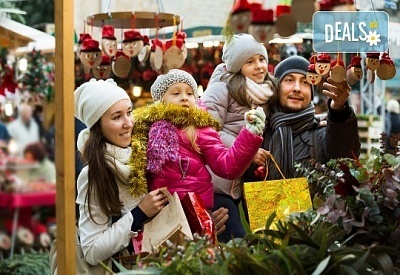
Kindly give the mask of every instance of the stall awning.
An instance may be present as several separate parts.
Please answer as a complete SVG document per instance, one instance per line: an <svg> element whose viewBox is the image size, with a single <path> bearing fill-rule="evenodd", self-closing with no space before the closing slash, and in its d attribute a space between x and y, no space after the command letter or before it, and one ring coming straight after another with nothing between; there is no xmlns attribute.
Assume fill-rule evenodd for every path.
<svg viewBox="0 0 400 275"><path fill-rule="evenodd" d="M41 31L15 21L8 18L0 17L0 46L5 47L11 50L14 50L16 54L21 53L32 51L34 48L38 50L47 51L54 51L55 45L55 39L53 36Z"/></svg>
<svg viewBox="0 0 400 275"><path fill-rule="evenodd" d="M0 16L0 46L6 48L14 49L22 46L26 46L29 42L35 41L33 39L29 37L26 33L22 31L20 25L25 26L25 25L19 23L7 18L1 18Z"/></svg>

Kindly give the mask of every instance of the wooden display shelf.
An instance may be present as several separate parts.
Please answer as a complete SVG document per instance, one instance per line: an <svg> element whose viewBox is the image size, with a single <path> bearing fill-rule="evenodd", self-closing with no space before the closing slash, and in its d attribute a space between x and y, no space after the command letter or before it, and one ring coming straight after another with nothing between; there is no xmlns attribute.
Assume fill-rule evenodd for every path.
<svg viewBox="0 0 400 275"><path fill-rule="evenodd" d="M167 13L145 12L111 12L109 13L101 13L92 15L87 17L87 23L89 26L102 27L105 25L111 25L115 28L125 29L134 28L160 28L169 26L180 25L180 16L172 14Z"/></svg>

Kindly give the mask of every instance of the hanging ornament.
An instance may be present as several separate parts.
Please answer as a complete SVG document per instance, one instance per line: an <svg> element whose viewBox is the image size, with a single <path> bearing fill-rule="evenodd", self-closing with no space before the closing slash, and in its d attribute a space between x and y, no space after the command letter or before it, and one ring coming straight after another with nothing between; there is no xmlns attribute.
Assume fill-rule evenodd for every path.
<svg viewBox="0 0 400 275"><path fill-rule="evenodd" d="M91 39L92 38L90 34L86 33L82 33L78 35L80 36L79 40L77 44L76 53L76 57L78 58L80 57L80 53L83 41L87 39Z"/></svg>
<svg viewBox="0 0 400 275"><path fill-rule="evenodd" d="M144 35L143 38L143 46L138 56L138 60L141 62L146 62L149 58L151 50L150 41L148 36L146 35Z"/></svg>
<svg viewBox="0 0 400 275"><path fill-rule="evenodd" d="M314 85L318 85L322 79L322 75L318 74L315 69L315 64L311 64L308 66L308 70L306 75L306 79L309 84Z"/></svg>
<svg viewBox="0 0 400 275"><path fill-rule="evenodd" d="M370 52L372 53L367 53L366 60L366 64L368 68L369 69L373 71L377 70L379 68L380 64L379 60L380 54L379 52Z"/></svg>
<svg viewBox="0 0 400 275"><path fill-rule="evenodd" d="M394 78L394 77L396 74L396 69L393 62L389 56L389 54L385 52L384 52L381 57L380 61L380 65L378 69L377 70L377 76L382 80L388 80Z"/></svg>
<svg viewBox="0 0 400 275"><path fill-rule="evenodd" d="M311 23L312 21L313 14L315 13L315 9L314 0L292 0L291 6L291 10L294 11L302 11L300 12L295 12L291 14L296 22L305 23Z"/></svg>
<svg viewBox="0 0 400 275"><path fill-rule="evenodd" d="M248 33L249 26L251 21L251 7L247 0L237 0L234 5L231 11L229 18L229 23L230 27L235 34L240 33Z"/></svg>
<svg viewBox="0 0 400 275"><path fill-rule="evenodd" d="M111 57L115 56L117 52L117 40L114 34L114 27L110 25L104 25L102 28L102 32L101 47L102 51L107 55Z"/></svg>
<svg viewBox="0 0 400 275"><path fill-rule="evenodd" d="M338 83L342 82L346 77L346 71L344 63L341 59L337 58L339 59L335 60L331 63L331 67L330 76L332 80Z"/></svg>
<svg viewBox="0 0 400 275"><path fill-rule="evenodd" d="M260 8L252 8L252 18L251 22L249 26L249 32L255 39L261 43L264 43L264 45L269 46L268 42L273 39L273 37L276 32L276 28L274 24L273 11L272 9L264 10ZM253 3L251 7L254 7Z"/></svg>
<svg viewBox="0 0 400 275"><path fill-rule="evenodd" d="M1 62L1 66L3 71L3 75L1 76L0 87L0 96L2 96L7 98L10 94L14 94L18 90L18 86L15 77L15 72L12 66L9 66L5 61Z"/></svg>
<svg viewBox="0 0 400 275"><path fill-rule="evenodd" d="M374 83L375 79L375 71L379 68L380 64L379 59L380 53L378 52L370 52L372 53L367 53L366 61L367 71L367 82L370 83Z"/></svg>
<svg viewBox="0 0 400 275"><path fill-rule="evenodd" d="M183 37L185 37L185 36L181 34L179 38L174 34L172 40L166 41L165 45L165 49L166 49L164 53L163 60L164 65L169 69L174 69L181 68L185 62L185 58L182 50L185 46Z"/></svg>
<svg viewBox="0 0 400 275"><path fill-rule="evenodd" d="M309 59L310 64L315 64L317 59L317 55L314 54L312 55L311 56Z"/></svg>
<svg viewBox="0 0 400 275"><path fill-rule="evenodd" d="M122 45L123 53L129 57L134 57L138 56L144 45L143 38L140 32L134 30L124 31L124 40L122 41Z"/></svg>
<svg viewBox="0 0 400 275"><path fill-rule="evenodd" d="M188 50L185 43L185 40L187 36L185 32L181 31L178 31L176 34L176 38L179 39L181 39L183 42L183 44L181 48L184 59L186 59L188 52Z"/></svg>
<svg viewBox="0 0 400 275"><path fill-rule="evenodd" d="M96 67L100 64L102 60L102 56L98 41L93 39L85 39L82 44L82 45L80 53L80 59L86 70L85 72L89 72L91 68L95 68Z"/></svg>
<svg viewBox="0 0 400 275"><path fill-rule="evenodd" d="M102 60L99 66L92 68L92 72L93 76L97 79L107 79L110 77L111 69L111 58L107 55L104 54L102 57Z"/></svg>
<svg viewBox="0 0 400 275"><path fill-rule="evenodd" d="M346 75L347 82L351 85L353 85L363 77L363 72L362 68L361 63L362 58L361 57L357 55L352 58L351 63L347 68Z"/></svg>
<svg viewBox="0 0 400 275"><path fill-rule="evenodd" d="M157 39L153 39L152 42L150 57L150 64L152 69L155 70L159 70L162 68L163 64L163 44L161 40Z"/></svg>
<svg viewBox="0 0 400 275"><path fill-rule="evenodd" d="M117 76L121 78L124 78L128 76L131 68L131 62L129 57L124 54L120 49L116 54L111 66L112 68L113 73Z"/></svg>
<svg viewBox="0 0 400 275"><path fill-rule="evenodd" d="M291 13L291 6L287 5L277 5L276 9L276 13L277 19L275 23L277 33L282 36L284 37L288 37L296 33L297 27L297 23L292 14Z"/></svg>
<svg viewBox="0 0 400 275"><path fill-rule="evenodd" d="M322 53L318 55L315 63L315 69L318 74L322 75L326 75L330 72L331 66L331 56L325 53Z"/></svg>

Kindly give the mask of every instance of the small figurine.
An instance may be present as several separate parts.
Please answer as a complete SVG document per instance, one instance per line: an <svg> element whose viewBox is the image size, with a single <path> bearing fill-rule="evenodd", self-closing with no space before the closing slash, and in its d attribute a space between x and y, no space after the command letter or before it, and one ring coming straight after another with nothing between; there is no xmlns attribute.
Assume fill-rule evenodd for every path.
<svg viewBox="0 0 400 275"><path fill-rule="evenodd" d="M322 79L322 75L318 74L315 69L315 64L311 64L308 66L308 70L306 76L307 82L312 85L316 85L319 84Z"/></svg>
<svg viewBox="0 0 400 275"><path fill-rule="evenodd" d="M185 58L183 50L185 47L184 39L186 35L176 35L173 39L166 42L165 45L165 50L163 60L165 66L169 69L174 69L181 68L185 62Z"/></svg>
<svg viewBox="0 0 400 275"><path fill-rule="evenodd" d="M104 54L102 57L102 61L101 61L100 65L92 69L93 76L97 79L107 79L110 77L111 71L111 58L107 55Z"/></svg>
<svg viewBox="0 0 400 275"><path fill-rule="evenodd" d="M138 60L141 62L146 62L149 58L151 50L150 41L148 36L146 35L144 35L143 38L143 47L139 54L138 55Z"/></svg>
<svg viewBox="0 0 400 275"><path fill-rule="evenodd" d="M111 57L115 56L117 52L117 40L114 34L114 30L113 26L109 25L104 25L102 29L102 33L101 48L104 53L105 54Z"/></svg>
<svg viewBox="0 0 400 275"><path fill-rule="evenodd" d="M362 68L361 63L362 58L361 57L357 55L352 58L351 63L347 68L346 75L347 82L351 85L353 85L363 77L363 72Z"/></svg>
<svg viewBox="0 0 400 275"><path fill-rule="evenodd" d="M89 72L91 68L93 68L97 67L100 64L102 60L102 56L101 51L99 47L99 42L93 39L87 39L83 41L82 46L80 53L80 59L86 70L87 68Z"/></svg>
<svg viewBox="0 0 400 275"><path fill-rule="evenodd" d="M331 66L331 58L328 54L322 53L318 55L317 54L317 59L315 63L315 69L318 74L322 75L326 75L330 72Z"/></svg>
<svg viewBox="0 0 400 275"><path fill-rule="evenodd" d="M119 52L118 50L114 60L112 61L112 65L111 65L113 73L117 76L121 78L124 78L128 76L131 68L131 63L130 58L126 55L120 50Z"/></svg>
<svg viewBox="0 0 400 275"><path fill-rule="evenodd" d="M76 57L78 58L80 57L80 53L83 41L87 39L92 39L91 35L87 33L82 33L78 36L80 37L77 44L76 53Z"/></svg>
<svg viewBox="0 0 400 275"><path fill-rule="evenodd" d="M378 69L377 70L377 76L382 80L388 80L394 78L396 74L396 69L393 62L389 56L389 54L385 52L384 52L381 57L380 61L380 65Z"/></svg>
<svg viewBox="0 0 400 275"><path fill-rule="evenodd" d="M229 16L229 24L232 30L235 34L240 33L248 33L249 26L251 21L251 7L247 0L237 0L234 5Z"/></svg>
<svg viewBox="0 0 400 275"><path fill-rule="evenodd" d="M346 77L346 71L344 63L342 60L338 59L339 60L335 60L331 63L331 67L330 76L332 80L338 83L342 82Z"/></svg>
<svg viewBox="0 0 400 275"><path fill-rule="evenodd" d="M274 23L274 15L272 9L264 10L260 8L252 9L252 18L251 22L249 26L249 32L258 42L266 44L264 45L269 45L268 42L273 39L274 34L276 33L276 29Z"/></svg>
<svg viewBox="0 0 400 275"><path fill-rule="evenodd" d="M138 56L144 45L143 38L140 32L134 30L131 30L124 32L124 39L122 42L122 46L123 52L126 56L130 57L134 57Z"/></svg>

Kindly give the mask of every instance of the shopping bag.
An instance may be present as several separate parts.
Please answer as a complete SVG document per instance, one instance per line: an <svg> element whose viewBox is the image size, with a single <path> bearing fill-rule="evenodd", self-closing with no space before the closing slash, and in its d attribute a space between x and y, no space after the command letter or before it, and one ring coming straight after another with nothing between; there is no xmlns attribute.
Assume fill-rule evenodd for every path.
<svg viewBox="0 0 400 275"><path fill-rule="evenodd" d="M216 232L214 224L210 214L204 206L204 204L201 198L197 193L193 192L188 192L184 197L181 202L192 233L196 233L202 236L208 235L212 243L215 244L216 242Z"/></svg>
<svg viewBox="0 0 400 275"><path fill-rule="evenodd" d="M178 244L183 243L185 237L192 240L193 236L177 193L171 194L165 189L160 190L165 194L169 202L155 217L148 222L144 224L143 230L142 247L142 252L152 253L157 252L162 245L169 239L172 243Z"/></svg>
<svg viewBox="0 0 400 275"><path fill-rule="evenodd" d="M282 220L286 220L286 216L294 212L300 212L308 210L312 207L311 199L309 191L307 178L303 177L286 179L281 172L283 179L275 180L267 180L255 182L244 182L244 196L246 200L251 230L254 231L260 229L264 229L268 218L274 211L276 214L275 221ZM272 155L271 158L277 167L279 172L280 170Z"/></svg>

